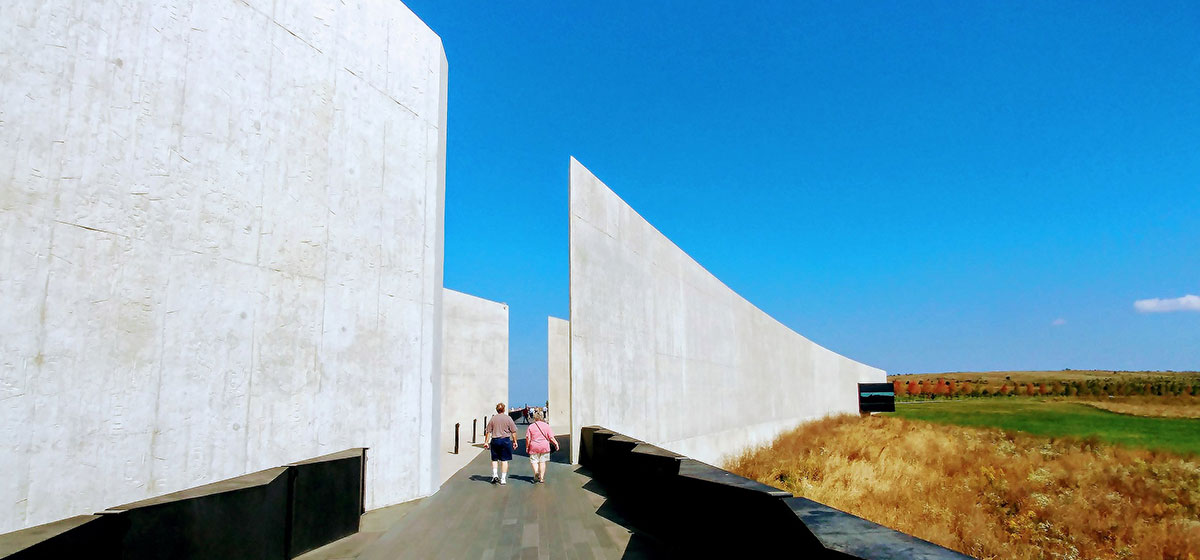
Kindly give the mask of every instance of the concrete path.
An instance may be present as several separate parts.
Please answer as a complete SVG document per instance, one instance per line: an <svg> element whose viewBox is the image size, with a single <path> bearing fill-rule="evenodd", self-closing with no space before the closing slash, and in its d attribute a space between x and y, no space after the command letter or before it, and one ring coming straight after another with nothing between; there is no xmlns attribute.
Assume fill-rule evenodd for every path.
<svg viewBox="0 0 1200 560"><path fill-rule="evenodd" d="M351 555L331 556L319 549L304 558L352 558L358 560L387 560L404 558L487 559L560 559L657 558L670 556L660 543L629 529L623 518L606 503L603 487L578 467L566 463L566 449L555 454L549 466L546 484L533 484L532 468L525 453L523 439L512 461L507 485L491 485L490 456L476 447L468 448L479 455L444 483L437 493L424 499L396 520L393 526ZM327 546L332 550L340 541ZM519 425L523 438L524 425Z"/></svg>
<svg viewBox="0 0 1200 560"><path fill-rule="evenodd" d="M473 460L477 454L482 451L481 445L471 443L472 426L468 425L463 427L460 436L460 454L453 454L453 446L452 431L448 434L449 439L444 448L439 464L439 483L443 483ZM483 420L480 424L475 425L476 431L474 435L478 442L482 442L483 438L482 431L487 421Z"/></svg>

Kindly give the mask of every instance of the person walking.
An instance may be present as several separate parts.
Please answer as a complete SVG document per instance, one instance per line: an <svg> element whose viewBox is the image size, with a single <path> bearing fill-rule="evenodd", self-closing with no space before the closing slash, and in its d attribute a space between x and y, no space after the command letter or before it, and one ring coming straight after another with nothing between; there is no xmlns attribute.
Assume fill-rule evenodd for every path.
<svg viewBox="0 0 1200 560"><path fill-rule="evenodd" d="M513 450L517 448L517 428L512 418L505 411L504 403L498 403L495 408L497 412L488 422L485 428L485 445L490 448L491 456L492 476L491 483L505 485Z"/></svg>
<svg viewBox="0 0 1200 560"><path fill-rule="evenodd" d="M554 438L554 434L548 423L544 421L544 413L539 409L535 409L533 413L533 423L529 425L526 432L527 450L534 473L535 483L545 483L545 476L551 450L557 450L558 445Z"/></svg>

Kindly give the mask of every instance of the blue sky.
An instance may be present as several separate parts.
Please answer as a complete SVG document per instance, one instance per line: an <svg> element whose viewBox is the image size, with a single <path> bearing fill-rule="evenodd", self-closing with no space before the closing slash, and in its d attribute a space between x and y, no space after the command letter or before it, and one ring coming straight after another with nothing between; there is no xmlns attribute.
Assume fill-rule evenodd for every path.
<svg viewBox="0 0 1200 560"><path fill-rule="evenodd" d="M647 2L482 2L410 0L405 3L442 38L450 64L445 286L510 304L510 397L513 403L542 402L546 393L546 315L568 317L567 158L574 155L656 227L737 292L797 331L832 350L895 373L998 369L1200 369L1200 301L1176 298L1200 294L1200 4L1195 2L1113 3L955 3Z"/></svg>

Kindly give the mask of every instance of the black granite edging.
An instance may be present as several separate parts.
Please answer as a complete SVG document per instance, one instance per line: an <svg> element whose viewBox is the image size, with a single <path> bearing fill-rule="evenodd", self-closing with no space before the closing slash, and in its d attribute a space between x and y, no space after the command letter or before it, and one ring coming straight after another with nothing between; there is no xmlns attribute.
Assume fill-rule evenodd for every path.
<svg viewBox="0 0 1200 560"><path fill-rule="evenodd" d="M79 516L0 535L0 559L17 560L40 558L95 558L103 560L157 558L188 559L234 558L288 559L358 531L363 506L366 448L356 448L107 509L96 515Z"/></svg>
<svg viewBox="0 0 1200 560"><path fill-rule="evenodd" d="M363 449L350 449L345 451L291 464L289 517L288 556L294 557L344 537L358 532L360 519L363 510L365 455Z"/></svg>
<svg viewBox="0 0 1200 560"><path fill-rule="evenodd" d="M98 560L116 560L120 558L120 537L124 530L117 518L103 515L81 515L0 535L0 557L9 560L26 560L62 558L86 558Z"/></svg>
<svg viewBox="0 0 1200 560"><path fill-rule="evenodd" d="M195 488L108 509L104 514L121 517L127 528L121 539L121 558L131 560L166 558L244 558L287 559L287 513L289 497L289 468L278 467Z"/></svg>
<svg viewBox="0 0 1200 560"><path fill-rule="evenodd" d="M595 425L581 428L579 462L604 486L608 498L638 529L676 546L685 554L789 554L817 558L958 560L970 557L806 499L793 497L790 493Z"/></svg>
<svg viewBox="0 0 1200 560"><path fill-rule="evenodd" d="M839 552L851 558L885 559L896 558L919 560L963 560L971 557L901 532L886 527L800 496L783 499L795 514L813 531L825 548Z"/></svg>

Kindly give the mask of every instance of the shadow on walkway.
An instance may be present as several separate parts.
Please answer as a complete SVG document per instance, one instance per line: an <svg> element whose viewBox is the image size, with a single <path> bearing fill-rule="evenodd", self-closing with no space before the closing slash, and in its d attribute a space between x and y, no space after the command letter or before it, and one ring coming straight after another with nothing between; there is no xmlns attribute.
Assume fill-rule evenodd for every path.
<svg viewBox="0 0 1200 560"><path fill-rule="evenodd" d="M597 509L596 514L628 530L631 535L624 552L621 556L622 560L673 558L678 557L671 552L673 548L641 527L634 525L622 512L622 507L609 497L604 485L591 477L591 473L585 467L579 466L574 469L576 473L588 478L588 482L581 488L604 499ZM704 538L701 534L697 538Z"/></svg>
<svg viewBox="0 0 1200 560"><path fill-rule="evenodd" d="M447 480L440 489L353 558L361 560L390 560L396 558L555 558L633 559L672 557L668 548L627 522L627 517L608 498L603 486L589 477L587 471L568 464L569 454L567 437L557 437L561 450L552 454L545 484L534 484L524 438L520 439L510 467L507 485L491 484L490 456L485 451Z"/></svg>
<svg viewBox="0 0 1200 560"><path fill-rule="evenodd" d="M569 435L560 435L556 434L554 438L559 450L551 452L550 458L550 462L569 465L570 463L570 448L571 444ZM518 448L513 452L514 458L517 456L528 458L528 453L525 446L526 438L521 438L518 443ZM523 432L527 430L527 426L521 425L519 429Z"/></svg>
<svg viewBox="0 0 1200 560"><path fill-rule="evenodd" d="M560 450L552 453L545 484L534 484L524 438L518 440L506 485L491 484L490 453L481 452L447 480L436 494L407 505L397 514L381 517L379 509L364 516L361 532L305 555L304 560L390 560L400 558L464 558L633 559L673 558L672 548L629 520L637 515L610 497L602 483L592 479L587 469L569 464L569 436L557 436ZM696 538L709 538L700 529ZM522 436L527 426L519 425Z"/></svg>

